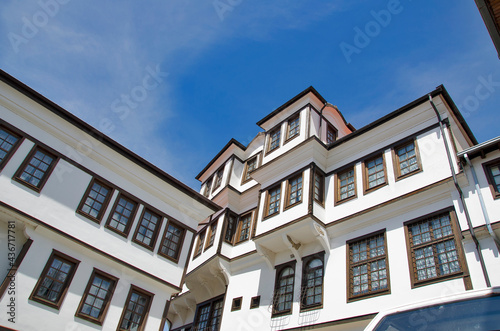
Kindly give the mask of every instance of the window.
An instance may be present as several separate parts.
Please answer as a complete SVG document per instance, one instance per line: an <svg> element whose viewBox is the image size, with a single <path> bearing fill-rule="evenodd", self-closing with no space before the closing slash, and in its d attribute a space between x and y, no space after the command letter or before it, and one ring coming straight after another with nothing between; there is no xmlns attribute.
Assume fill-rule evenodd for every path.
<svg viewBox="0 0 500 331"><path fill-rule="evenodd" d="M281 315L291 313L292 309L293 297L294 294L295 264L291 262L284 265L277 267L277 274L276 278L275 291L273 299L273 316L277 315Z"/></svg>
<svg viewBox="0 0 500 331"><path fill-rule="evenodd" d="M127 197L122 194L120 194L117 198L114 206L107 223L106 227L115 232L123 236L127 237L135 215L137 207L137 203L131 199Z"/></svg>
<svg viewBox="0 0 500 331"><path fill-rule="evenodd" d="M217 172L215 176L215 184L213 189L215 190L221 186L224 172L224 166L222 166Z"/></svg>
<svg viewBox="0 0 500 331"><path fill-rule="evenodd" d="M30 297L31 300L36 301L56 309L59 309L79 263L79 261L57 251L53 250L51 255L41 274L37 283Z"/></svg>
<svg viewBox="0 0 500 331"><path fill-rule="evenodd" d="M367 160L363 163L364 169L364 188L365 192L378 188L382 186L387 183L386 171L385 169L384 158L382 154Z"/></svg>
<svg viewBox="0 0 500 331"><path fill-rule="evenodd" d="M145 323L154 294L148 292L133 285L132 284L119 322L119 326L117 330L134 330L140 331L144 330Z"/></svg>
<svg viewBox="0 0 500 331"><path fill-rule="evenodd" d="M337 193L335 196L335 202L342 202L356 197L355 173L354 167L350 167L349 169L343 171L336 174L337 188Z"/></svg>
<svg viewBox="0 0 500 331"><path fill-rule="evenodd" d="M411 141L399 146L395 147L393 151L394 165L397 179L403 178L410 175L415 173L421 170L421 166L417 147L415 139Z"/></svg>
<svg viewBox="0 0 500 331"><path fill-rule="evenodd" d="M223 307L223 297L219 297L207 302L205 302L199 305L196 312L194 330L199 331L218 331L220 327L221 318Z"/></svg>
<svg viewBox="0 0 500 331"><path fill-rule="evenodd" d="M302 200L302 174L299 175L294 177L288 180L287 198L286 203L287 201L287 207L290 207L301 202Z"/></svg>
<svg viewBox="0 0 500 331"><path fill-rule="evenodd" d="M320 171L316 170L314 173L314 198L318 203L323 204L324 204L324 187L325 177Z"/></svg>
<svg viewBox="0 0 500 331"><path fill-rule="evenodd" d="M232 244L235 232L235 228L237 225L236 226L237 215L232 213L228 213L226 217L227 217L227 221L225 234L225 238L224 240L228 243Z"/></svg>
<svg viewBox="0 0 500 331"><path fill-rule="evenodd" d="M287 135L287 140L291 139L298 136L300 133L300 118L299 114L288 120L288 123L287 128L288 126Z"/></svg>
<svg viewBox="0 0 500 331"><path fill-rule="evenodd" d="M75 316L88 320L99 325L102 325L118 279L104 272L94 269L81 300L77 312Z"/></svg>
<svg viewBox="0 0 500 331"><path fill-rule="evenodd" d="M231 311L234 311L241 310L242 304L242 297L237 297L239 298L234 298L232 302Z"/></svg>
<svg viewBox="0 0 500 331"><path fill-rule="evenodd" d="M461 275L464 269L464 259L462 254L461 245L456 228L456 221L454 212L447 211L447 212L434 215L418 220L405 223L407 232L408 243L409 247L408 251L410 262L411 273L412 282L414 286L445 278Z"/></svg>
<svg viewBox="0 0 500 331"><path fill-rule="evenodd" d="M17 148L21 139L21 137L0 126L0 170L1 170Z"/></svg>
<svg viewBox="0 0 500 331"><path fill-rule="evenodd" d="M257 168L257 163L258 157L256 156L247 161L245 165L245 167L243 179L242 184L249 181L251 178L250 174L253 171Z"/></svg>
<svg viewBox="0 0 500 331"><path fill-rule="evenodd" d="M336 140L337 136L337 132L335 128L332 125L328 124L327 127L327 133L326 135L327 139L327 144L333 143Z"/></svg>
<svg viewBox="0 0 500 331"><path fill-rule="evenodd" d="M166 227L161 244L159 249L158 254L163 256L171 260L176 261L178 260L184 237L185 232L184 228L181 227L174 223L169 221Z"/></svg>
<svg viewBox="0 0 500 331"><path fill-rule="evenodd" d="M497 159L482 165L486 175L487 179L492 193L494 198L496 199L500 198L500 159Z"/></svg>
<svg viewBox="0 0 500 331"><path fill-rule="evenodd" d="M348 289L349 299L355 299L376 294L385 293L389 292L389 276L387 258L387 250L385 240L385 229L384 231L372 234L361 238L348 241L349 264L348 268L349 272L349 285Z"/></svg>
<svg viewBox="0 0 500 331"><path fill-rule="evenodd" d="M77 212L99 223L103 216L112 194L112 188L95 179L90 183L90 184L78 208Z"/></svg>
<svg viewBox="0 0 500 331"><path fill-rule="evenodd" d="M250 303L250 309L258 308L260 305L260 296L254 296L256 297L252 297Z"/></svg>
<svg viewBox="0 0 500 331"><path fill-rule="evenodd" d="M301 309L318 308L322 306L323 298L323 276L324 271L323 254L317 254L310 256L303 259L302 293L301 298Z"/></svg>
<svg viewBox="0 0 500 331"><path fill-rule="evenodd" d="M198 235L198 239L194 256L195 257L201 254L203 247L203 246L205 239L206 231L204 230Z"/></svg>
<svg viewBox="0 0 500 331"><path fill-rule="evenodd" d="M135 232L133 241L147 248L152 250L154 248L161 225L162 217L156 213L152 211L145 207L142 214L138 225Z"/></svg>
<svg viewBox="0 0 500 331"><path fill-rule="evenodd" d="M56 163L57 158L52 154L37 146L35 146L16 173L14 178L25 185L38 192L40 191L47 180Z"/></svg>
<svg viewBox="0 0 500 331"><path fill-rule="evenodd" d="M273 188L269 189L269 190L267 194L267 198L265 210L265 214L266 216L270 216L279 213L280 208L281 190L281 184Z"/></svg>
<svg viewBox="0 0 500 331"><path fill-rule="evenodd" d="M268 152L271 152L280 147L281 129L280 125L279 127L275 129L269 133Z"/></svg>
<svg viewBox="0 0 500 331"><path fill-rule="evenodd" d="M209 226L208 235L208 240L206 244L205 249L206 249L212 246L214 242L217 228L217 221L215 221Z"/></svg>
<svg viewBox="0 0 500 331"><path fill-rule="evenodd" d="M213 179L211 176L206 182L205 186L204 195L204 196L208 198L210 194L211 190L212 183Z"/></svg>
<svg viewBox="0 0 500 331"><path fill-rule="evenodd" d="M237 233L237 238L236 243L242 242L248 240L249 236L250 236L250 232L252 221L252 212L251 212L244 215L239 218L238 225L236 233Z"/></svg>

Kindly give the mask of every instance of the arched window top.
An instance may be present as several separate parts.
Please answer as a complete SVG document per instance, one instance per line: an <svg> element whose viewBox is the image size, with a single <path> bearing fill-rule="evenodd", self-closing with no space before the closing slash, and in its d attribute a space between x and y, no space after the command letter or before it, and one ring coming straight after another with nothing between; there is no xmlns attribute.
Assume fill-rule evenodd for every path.
<svg viewBox="0 0 500 331"><path fill-rule="evenodd" d="M282 277L291 276L289 275L294 275L294 269L290 267L285 267L287 268L283 269L280 276Z"/></svg>
<svg viewBox="0 0 500 331"><path fill-rule="evenodd" d="M312 260L307 264L307 269L312 269L316 268L324 266L323 265L323 263L321 259L317 258Z"/></svg>

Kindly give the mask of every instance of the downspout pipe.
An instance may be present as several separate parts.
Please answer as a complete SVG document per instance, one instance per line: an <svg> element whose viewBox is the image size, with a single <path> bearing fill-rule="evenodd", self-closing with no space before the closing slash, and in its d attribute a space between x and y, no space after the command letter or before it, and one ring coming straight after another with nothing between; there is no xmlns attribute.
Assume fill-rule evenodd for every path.
<svg viewBox="0 0 500 331"><path fill-rule="evenodd" d="M477 250L480 263L483 273L487 288L492 286L486 268L480 244L477 238L471 221L470 216L464 197L463 192L460 187L457 180L455 171L453 166L453 162L451 154L450 149L447 142L444 128L442 118L433 101L430 93L429 96L429 100L432 107L436 114L439 124L441 133L444 143L454 184L460 197L461 203L463 207L470 234Z"/></svg>
<svg viewBox="0 0 500 331"><path fill-rule="evenodd" d="M493 230L491 226L491 224L489 216L486 210L485 202L480 189L478 180L477 175L473 166L469 158L467 153L466 152L463 156L472 173L472 175L480 203L482 211L485 221L486 227L490 235L493 239L495 242L497 248L500 252L500 240Z"/></svg>
<svg viewBox="0 0 500 331"><path fill-rule="evenodd" d="M325 107L329 106L333 107L333 105L331 103L327 102L326 101L320 111L320 116L319 133L319 139L322 140L322 132L321 127L322 129L323 116L322 114Z"/></svg>

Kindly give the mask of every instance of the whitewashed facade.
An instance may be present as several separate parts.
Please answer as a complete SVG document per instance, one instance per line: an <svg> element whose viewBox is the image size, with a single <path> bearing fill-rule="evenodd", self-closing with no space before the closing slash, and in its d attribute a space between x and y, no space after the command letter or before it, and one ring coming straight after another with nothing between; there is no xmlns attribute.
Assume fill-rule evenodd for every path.
<svg viewBox="0 0 500 331"><path fill-rule="evenodd" d="M198 224L220 208L215 204L96 130L4 72L0 72L0 275L2 282L0 289L0 328L18 330L163 330L166 320L166 307L171 296L181 291L192 243Z"/></svg>
<svg viewBox="0 0 500 331"><path fill-rule="evenodd" d="M200 224L185 280L185 290L171 301L167 315L173 330L296 330L304 328L326 330L362 330L379 311L415 302L492 286L500 285L497 237L500 233L499 164L499 140L479 145L445 89L441 86L430 93L358 130L346 122L339 110L330 104L311 86L257 123L263 130L246 147L233 138L197 177L202 182L201 193L224 208ZM463 151L468 151L472 167L466 163ZM472 176L472 168L477 172L477 188ZM482 206L478 197L478 187L482 194ZM424 321L415 319L415 328Z"/></svg>

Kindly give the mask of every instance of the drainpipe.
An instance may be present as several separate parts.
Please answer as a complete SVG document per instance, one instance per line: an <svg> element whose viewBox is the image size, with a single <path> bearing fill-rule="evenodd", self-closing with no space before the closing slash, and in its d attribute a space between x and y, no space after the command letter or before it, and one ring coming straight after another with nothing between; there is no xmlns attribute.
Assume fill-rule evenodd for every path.
<svg viewBox="0 0 500 331"><path fill-rule="evenodd" d="M333 105L328 102L325 102L323 106L320 111L320 116L319 133L319 139L322 140L322 129L321 131L322 126L323 118L322 114L324 109L326 106L330 106L333 107Z"/></svg>
<svg viewBox="0 0 500 331"><path fill-rule="evenodd" d="M495 242L497 248L500 252L500 240L496 234L494 232L491 226L491 224L488 213L487 213L485 204L479 185L477 175L473 166L469 158L467 153L466 152L463 156L466 161L467 164L471 170L473 179L475 184L475 186L479 199L482 211L485 221L488 232Z"/></svg>
<svg viewBox="0 0 500 331"><path fill-rule="evenodd" d="M460 197L461 202L463 207L469 230L473 241L477 250L480 263L483 273L487 287L491 287L491 285L484 261L480 244L476 236L465 201L463 193L458 183L453 165L453 161L451 155L450 149L447 142L444 128L441 117L438 110L433 102L431 94L429 94L429 100L432 107L436 114L439 123L441 134L443 138L444 143L448 159L450 168L455 186Z"/></svg>

